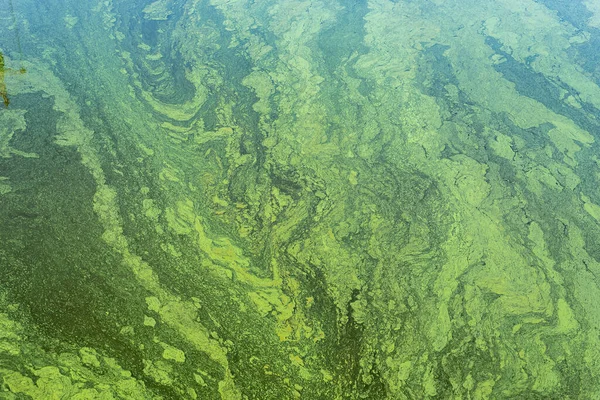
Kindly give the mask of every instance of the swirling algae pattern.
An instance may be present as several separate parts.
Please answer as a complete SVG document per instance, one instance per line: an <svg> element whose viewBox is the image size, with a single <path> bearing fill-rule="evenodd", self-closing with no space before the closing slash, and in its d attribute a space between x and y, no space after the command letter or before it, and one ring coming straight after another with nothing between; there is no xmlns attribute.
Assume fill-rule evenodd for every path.
<svg viewBox="0 0 600 400"><path fill-rule="evenodd" d="M26 74L4 77L11 104L0 112L0 269L0 394L6 399L519 399L600 399L600 164L597 138L600 132L600 70L594 65L594 44L600 43L600 10L594 1L575 1L568 8L558 1L472 0L391 1L249 0L49 1L23 1L16 9L25 52L20 62L8 40L1 42L8 68L26 67ZM15 28L6 23L0 34L9 39Z"/></svg>

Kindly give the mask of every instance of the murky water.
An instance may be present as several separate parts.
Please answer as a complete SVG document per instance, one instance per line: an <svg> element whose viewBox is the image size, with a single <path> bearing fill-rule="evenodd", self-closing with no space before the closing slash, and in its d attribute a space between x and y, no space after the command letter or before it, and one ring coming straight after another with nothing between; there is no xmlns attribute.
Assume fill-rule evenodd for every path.
<svg viewBox="0 0 600 400"><path fill-rule="evenodd" d="M20 399L600 399L600 4L594 0L460 0L277 0L86 0L0 0L0 90L6 107L0 109L0 398Z"/></svg>

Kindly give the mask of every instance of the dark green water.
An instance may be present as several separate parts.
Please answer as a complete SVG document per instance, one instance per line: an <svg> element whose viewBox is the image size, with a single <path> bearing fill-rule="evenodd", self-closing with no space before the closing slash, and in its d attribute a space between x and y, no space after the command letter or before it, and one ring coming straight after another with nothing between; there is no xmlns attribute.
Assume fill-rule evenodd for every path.
<svg viewBox="0 0 600 400"><path fill-rule="evenodd" d="M600 395L600 75L597 49L600 42L600 7L592 0L489 1L417 0L302 1L202 0L13 1L0 0L1 91L11 102L0 110L0 399L474 399L599 399Z"/></svg>

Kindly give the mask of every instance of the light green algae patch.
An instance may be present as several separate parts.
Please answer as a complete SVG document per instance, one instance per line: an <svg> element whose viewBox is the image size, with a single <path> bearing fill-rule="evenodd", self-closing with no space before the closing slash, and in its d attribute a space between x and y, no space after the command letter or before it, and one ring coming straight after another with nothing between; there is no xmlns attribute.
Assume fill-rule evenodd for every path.
<svg viewBox="0 0 600 400"><path fill-rule="evenodd" d="M9 182L7 177L0 176L0 195L3 195L8 193L12 190Z"/></svg>
<svg viewBox="0 0 600 400"><path fill-rule="evenodd" d="M15 134L23 134L26 129L26 124L24 116L25 112L24 110L9 111L5 110L0 116L0 157L4 158L8 158L14 155L30 158L34 158L38 156L34 153L25 152L11 146L10 143Z"/></svg>
<svg viewBox="0 0 600 400"><path fill-rule="evenodd" d="M63 351L60 355L49 352L27 340L23 326L11 319L8 314L2 313L0 317L0 357L6 361L13 360L0 368L0 378L3 393L13 394L13 398L54 399L70 398L75 399L148 399L152 397L145 387L143 383L133 378L131 372L123 369L114 359L100 356L93 348L81 348L79 352ZM13 369L15 360L30 360L26 369ZM8 305L7 309L15 310L14 305ZM3 307L7 306L3 301Z"/></svg>
<svg viewBox="0 0 600 400"><path fill-rule="evenodd" d="M185 353L181 350L169 345L165 343L161 343L164 349L163 354L163 358L168 360L172 360L181 363L185 362Z"/></svg>

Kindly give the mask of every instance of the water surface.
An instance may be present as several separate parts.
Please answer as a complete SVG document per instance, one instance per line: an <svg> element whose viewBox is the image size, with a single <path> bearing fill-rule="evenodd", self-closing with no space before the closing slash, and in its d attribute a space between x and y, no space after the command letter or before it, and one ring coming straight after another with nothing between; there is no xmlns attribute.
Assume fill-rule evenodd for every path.
<svg viewBox="0 0 600 400"><path fill-rule="evenodd" d="M600 213L600 8L594 0L493 1L409 0L127 0L0 0L0 51L4 57L0 87L9 104L0 110L0 398L18 399L600 399Z"/></svg>

